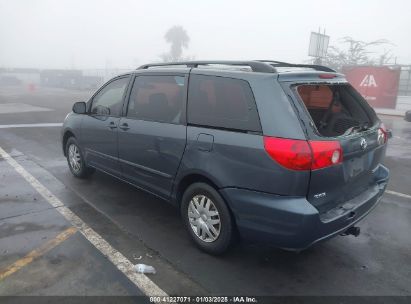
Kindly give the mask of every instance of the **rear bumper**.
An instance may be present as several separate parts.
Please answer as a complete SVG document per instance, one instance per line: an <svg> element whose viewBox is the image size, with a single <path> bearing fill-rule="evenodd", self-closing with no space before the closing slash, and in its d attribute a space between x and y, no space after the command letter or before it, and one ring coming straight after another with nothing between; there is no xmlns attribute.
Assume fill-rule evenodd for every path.
<svg viewBox="0 0 411 304"><path fill-rule="evenodd" d="M277 247L293 250L302 250L318 242L340 234L366 216L378 203L386 188L389 177L389 170L381 164L375 172L375 184L362 194L324 214L320 214L316 208L303 197L278 196L270 194L235 188L227 188L221 189L221 193L228 203L235 216L237 226L243 239L267 243Z"/></svg>

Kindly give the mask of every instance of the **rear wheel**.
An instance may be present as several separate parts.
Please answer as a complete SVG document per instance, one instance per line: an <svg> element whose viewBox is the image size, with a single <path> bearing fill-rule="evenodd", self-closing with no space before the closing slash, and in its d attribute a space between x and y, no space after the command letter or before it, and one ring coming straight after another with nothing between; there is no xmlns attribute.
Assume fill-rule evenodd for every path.
<svg viewBox="0 0 411 304"><path fill-rule="evenodd" d="M71 137L72 138L69 138L66 144L66 155L68 163L70 170L74 176L80 178L84 178L89 177L93 172L94 174L94 169L86 166L85 161L77 142L75 138Z"/></svg>
<svg viewBox="0 0 411 304"><path fill-rule="evenodd" d="M199 248L208 253L215 254L220 254L226 251L232 242L234 232L232 219L229 210L220 194L214 188L207 184L203 183L195 183L188 187L183 196L181 207L181 213L185 226L193 241Z"/></svg>

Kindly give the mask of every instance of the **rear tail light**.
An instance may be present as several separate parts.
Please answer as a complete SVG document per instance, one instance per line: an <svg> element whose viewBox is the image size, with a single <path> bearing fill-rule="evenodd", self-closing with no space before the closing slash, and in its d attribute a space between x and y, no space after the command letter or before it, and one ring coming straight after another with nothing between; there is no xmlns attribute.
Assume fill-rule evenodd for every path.
<svg viewBox="0 0 411 304"><path fill-rule="evenodd" d="M266 152L277 162L284 167L293 170L314 170L323 168L337 164L342 162L342 150L339 141L312 141L288 139L271 137L264 137L264 144Z"/></svg>
<svg viewBox="0 0 411 304"><path fill-rule="evenodd" d="M264 137L264 144L266 152L275 160L281 165L287 168L295 170L310 170L312 162L312 154L311 150L307 141L303 140L299 140L287 139L271 137Z"/></svg>
<svg viewBox="0 0 411 304"><path fill-rule="evenodd" d="M319 169L334 165L342 162L342 157L343 155L341 146L339 141L309 141L312 151L313 156L313 160L311 168L312 170Z"/></svg>
<svg viewBox="0 0 411 304"><path fill-rule="evenodd" d="M382 123L381 122L380 127L378 130L378 142L380 145L385 144L388 140L388 133L386 128L384 124Z"/></svg>

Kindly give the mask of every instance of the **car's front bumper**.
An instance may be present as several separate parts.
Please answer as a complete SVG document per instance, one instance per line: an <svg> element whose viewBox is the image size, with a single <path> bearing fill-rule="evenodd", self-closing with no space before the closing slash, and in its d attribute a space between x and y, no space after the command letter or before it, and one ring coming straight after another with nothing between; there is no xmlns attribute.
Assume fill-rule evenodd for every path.
<svg viewBox="0 0 411 304"><path fill-rule="evenodd" d="M269 243L277 247L295 250L302 250L317 242L342 233L367 215L378 203L387 186L389 175L388 169L380 164L375 173L375 184L369 187L368 190L346 203L350 208L335 207L340 210L330 210L325 214L320 214L318 210L303 197L282 196L236 188L225 188L220 190L233 212L240 235L245 239Z"/></svg>

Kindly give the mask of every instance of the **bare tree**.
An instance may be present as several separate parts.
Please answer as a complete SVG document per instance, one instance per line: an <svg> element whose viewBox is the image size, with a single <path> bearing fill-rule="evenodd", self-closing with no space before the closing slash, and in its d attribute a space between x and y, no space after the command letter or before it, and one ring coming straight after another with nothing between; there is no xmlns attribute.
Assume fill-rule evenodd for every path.
<svg viewBox="0 0 411 304"><path fill-rule="evenodd" d="M178 61L183 59L183 48L188 48L189 43L190 39L185 29L181 26L176 25L170 28L166 33L164 37L168 44L170 42L170 52L161 55L162 61Z"/></svg>
<svg viewBox="0 0 411 304"><path fill-rule="evenodd" d="M323 63L338 70L339 70L345 65L366 65L385 64L392 60L393 56L390 50L385 50L383 54L379 55L375 55L375 51L370 50L374 47L392 45L387 39L381 39L369 42L354 39L348 36L342 38L342 43L347 46L344 48L339 48L335 46L330 46L326 56L324 59Z"/></svg>

